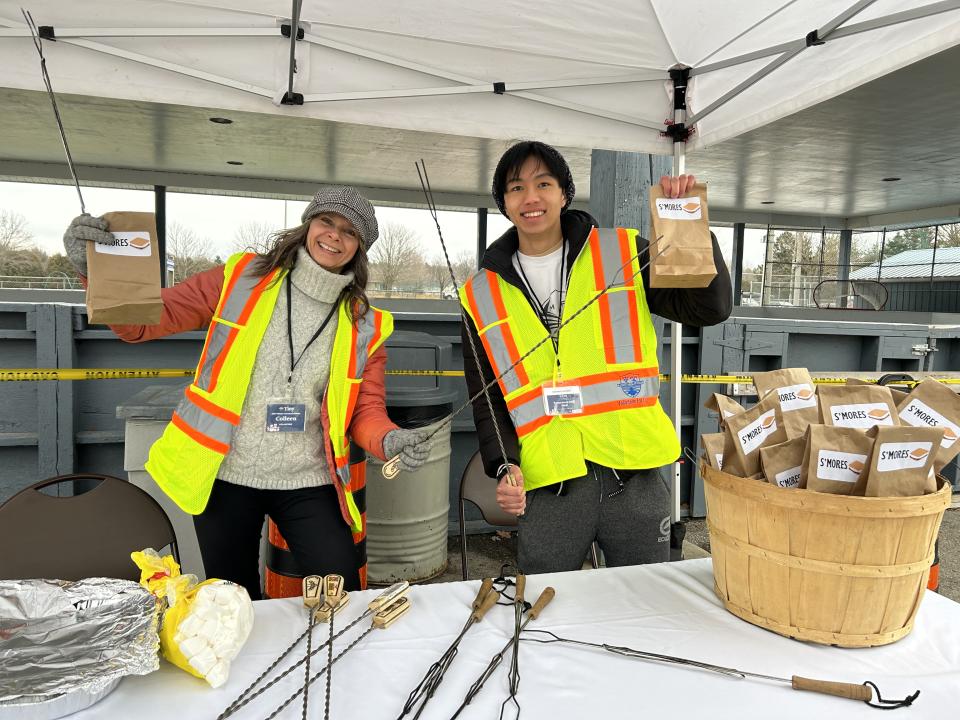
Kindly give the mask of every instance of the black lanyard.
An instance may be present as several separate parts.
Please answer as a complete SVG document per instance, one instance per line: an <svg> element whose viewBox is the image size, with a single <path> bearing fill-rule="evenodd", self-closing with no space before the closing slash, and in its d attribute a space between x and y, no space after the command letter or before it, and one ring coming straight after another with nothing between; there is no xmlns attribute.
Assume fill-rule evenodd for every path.
<svg viewBox="0 0 960 720"><path fill-rule="evenodd" d="M559 367L559 331L555 336L553 330L549 325L543 310L543 305L525 274L518 250L517 263L523 281L534 300L534 309L535 313L549 333L551 341L554 347ZM562 240L561 251L560 284L559 288L560 296L558 306L558 317L557 321L558 327L562 319L562 314L565 301L564 291L565 273L566 243L565 238Z"/></svg>
<svg viewBox="0 0 960 720"><path fill-rule="evenodd" d="M290 373L288 376L288 386L292 380L292 376L296 366L302 358L304 354L311 345L321 334L337 310L339 305L339 297L333 304L333 306L324 319L319 327L295 360L294 355L292 331L292 295L290 278L288 277L285 283L286 287L287 307L288 311L287 320L288 340L290 352Z"/></svg>

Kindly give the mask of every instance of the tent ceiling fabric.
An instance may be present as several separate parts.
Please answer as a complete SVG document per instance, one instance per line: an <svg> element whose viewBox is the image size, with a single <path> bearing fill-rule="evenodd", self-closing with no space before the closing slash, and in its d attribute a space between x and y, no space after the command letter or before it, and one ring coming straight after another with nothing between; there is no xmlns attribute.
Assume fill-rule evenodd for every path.
<svg viewBox="0 0 960 720"><path fill-rule="evenodd" d="M290 41L280 36L279 25L291 16L291 3L285 0L126 1L98 0L76 3L36 0L28 7L39 25L53 25L59 41L43 44L78 165L209 176L232 175L292 182L340 181L368 187L415 189L412 159L427 158L435 188L463 201L485 194L493 162L510 139L534 136L567 149L585 197L590 147L669 154L673 144L659 133L672 111L667 69L678 62L694 66L688 99L695 115L779 56L775 54L707 72L710 66L785 43L795 43L855 5L855 0L761 0L733 5L706 0L606 0L552 5L548 11L515 1L488 5L452 0L303 2L294 90L306 96L302 107L277 103L287 87ZM938 157L930 188L907 194L837 185L828 199L817 179L829 165L839 174L884 172L884 153L895 146L918 171L941 137L912 139L906 129L920 116L926 125L959 116L951 80L934 82L939 67L924 67L924 58L947 58L957 78L960 2L877 0L853 15L840 29L934 5L940 14L845 36L807 49L698 122L688 146L688 166L709 176L716 188L711 198L721 207L758 210L760 201L775 199L778 211L848 216L958 201L956 157ZM0 0L0 119L10 141L0 151L0 165L62 162L38 72L38 59L18 9L23 0ZM907 92L920 81L943 102L899 108L885 95L860 91L892 84ZM205 120L215 113L243 119L230 126L213 126ZM852 107L845 99L859 95L873 104ZM957 131L947 128L947 145L957 150ZM227 159L243 160L243 169L226 168ZM506 94L493 93L494 82L505 82Z"/></svg>

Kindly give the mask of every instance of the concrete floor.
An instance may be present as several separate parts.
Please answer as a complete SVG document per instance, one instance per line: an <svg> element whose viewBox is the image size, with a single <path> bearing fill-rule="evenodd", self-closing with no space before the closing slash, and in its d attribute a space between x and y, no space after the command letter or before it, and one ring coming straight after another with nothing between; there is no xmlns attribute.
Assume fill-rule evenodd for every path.
<svg viewBox="0 0 960 720"><path fill-rule="evenodd" d="M468 536L468 578L473 579L500 575L501 564L515 562L516 541L514 533L492 533ZM960 508L954 508L945 513L939 536L941 594L960 603ZM704 519L687 521L683 553L685 558L702 557L709 551L709 539ZM460 541L458 536L450 536L448 543L448 567L446 572L430 582L447 582L461 579Z"/></svg>

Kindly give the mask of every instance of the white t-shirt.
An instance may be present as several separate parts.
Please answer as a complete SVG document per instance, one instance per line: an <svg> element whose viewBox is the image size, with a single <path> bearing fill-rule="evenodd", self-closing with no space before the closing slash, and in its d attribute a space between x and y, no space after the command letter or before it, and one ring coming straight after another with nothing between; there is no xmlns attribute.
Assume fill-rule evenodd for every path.
<svg viewBox="0 0 960 720"><path fill-rule="evenodd" d="M552 336L556 339L561 318L562 304L561 287L566 294L565 283L561 277L563 262L563 255L567 245L564 243L554 251L546 255L538 256L529 256L517 251L512 258L513 265L524 282L534 303L539 305L541 314Z"/></svg>

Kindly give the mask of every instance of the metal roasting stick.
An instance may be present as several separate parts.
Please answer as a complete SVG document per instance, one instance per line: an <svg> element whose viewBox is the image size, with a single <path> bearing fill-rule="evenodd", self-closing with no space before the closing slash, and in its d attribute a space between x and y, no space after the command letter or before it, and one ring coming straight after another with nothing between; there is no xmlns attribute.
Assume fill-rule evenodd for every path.
<svg viewBox="0 0 960 720"><path fill-rule="evenodd" d="M312 646L312 630L316 621L315 610L320 601L320 594L322 578L316 575L308 575L302 579L302 591L304 603L308 610L307 638L305 659L305 681L309 676L310 662ZM308 694L305 690L302 712L302 719L307 720L308 710ZM332 637L327 642L332 645Z"/></svg>
<svg viewBox="0 0 960 720"><path fill-rule="evenodd" d="M406 596L402 596L375 612L370 626L326 665L304 683L304 687L294 693L289 697L268 716L265 720L272 720L296 699L305 689L322 675L329 672L333 665L358 644L375 629L387 629L410 609L410 601Z"/></svg>
<svg viewBox="0 0 960 720"><path fill-rule="evenodd" d="M482 395L486 394L490 388L528 357L546 342L550 341L552 337L548 331L546 336L532 347L503 371L486 384L463 404L438 423L424 441L429 440L448 424L462 411L468 407ZM670 250L671 246L666 244L654 254L649 253L650 241L646 246L620 266L612 281L592 298L579 308L557 327L557 332L571 322L613 287L617 283L616 276L631 263L645 253L649 254L648 259L639 269L637 274L641 273L658 257ZM381 471L383 476L387 479L394 479L400 471L400 454L398 453L384 464ZM495 421L494 426L499 437L499 429ZM659 236L654 242L661 240L663 236ZM461 307L461 316L463 311Z"/></svg>
<svg viewBox="0 0 960 720"><path fill-rule="evenodd" d="M41 75L49 98L51 102L55 119L66 158L68 167L78 195L82 214L86 214L85 204L80 187L76 170L66 137L65 132L48 72L46 66L46 60L43 53L42 42L37 26L30 12L21 7L21 12L31 33L33 41L40 58Z"/></svg>
<svg viewBox="0 0 960 720"><path fill-rule="evenodd" d="M514 602L515 618L513 640L513 651L511 657L511 665L509 675L509 695L501 705L500 716L501 720L508 704L512 701L516 708L516 717L519 718L521 710L519 703L516 697L519 686L519 673L518 660L520 636L522 627L523 614L526 609L524 600L525 588L525 575L517 573L515 581L515 593Z"/></svg>
<svg viewBox="0 0 960 720"><path fill-rule="evenodd" d="M680 657L643 651L623 646L616 646L561 637L548 630L531 629L525 632L546 635L548 639L524 638L527 642L547 643L562 643L599 649L616 654L652 662L683 666L707 671L738 679L753 678L787 684L795 690L810 691L864 702L870 706L880 709L893 709L910 706L919 695L919 690L902 700L887 700L883 698L875 684L869 681L859 684L821 680L794 675L791 679L745 671L734 668L716 665ZM877 703L871 702L875 691Z"/></svg>
<svg viewBox="0 0 960 720"><path fill-rule="evenodd" d="M486 681L493 673L502 661L504 655L516 641L512 637L497 654L493 656L487 666L468 691L462 703L449 720L455 720L472 701L475 696L481 691ZM528 612L526 618L521 626L521 631L526 628L530 621L537 618L542 611L555 596L555 590L551 587L547 587L542 592Z"/></svg>
<svg viewBox="0 0 960 720"><path fill-rule="evenodd" d="M401 720L413 710L416 705L422 701L414 716L414 720L418 719L444 677L447 670L458 653L458 647L460 642L470 628L476 623L481 621L484 616L498 601L499 593L493 589L493 578L483 579L478 593L472 604L471 613L459 634L439 659L430 666L418 685L411 692L397 720Z"/></svg>
<svg viewBox="0 0 960 720"><path fill-rule="evenodd" d="M422 159L415 164L422 189L424 193L429 211L435 223L442 250L454 289L459 285L452 266L439 222L437 210L426 169L425 163ZM493 424L504 467L508 467L507 482L511 485L516 485L516 480L509 471L510 464L499 425L494 414L493 405L489 392L489 386L484 386L482 390ZM399 466L400 452L381 467L384 478L393 479L400 472ZM472 334L468 332L468 338L479 377L483 377L482 368L478 352ZM457 304L462 321L466 323L466 314L461 302ZM444 421L428 436L428 440L438 431L446 425L448 421ZM452 420L457 413L452 413L448 420Z"/></svg>
<svg viewBox="0 0 960 720"><path fill-rule="evenodd" d="M306 658L302 658L275 678L258 690L254 690L294 649L312 628L312 625L299 636L244 690L238 696L216 719L224 720L274 685L306 662ZM376 612L380 609L387 606L406 595L409 591L410 587L408 582L402 581L387 588L372 600L362 614L337 633L334 638L338 638L349 631L363 620ZM315 655L327 647L327 643L324 644L311 651L310 656Z"/></svg>
<svg viewBox="0 0 960 720"><path fill-rule="evenodd" d="M344 577L334 574L330 574L324 577L324 605L328 612L329 634L327 646L328 651L325 698L325 720L329 720L332 670L333 656L334 620L336 612L345 604L348 597L344 590ZM304 696L302 720L307 720L307 702L309 687L309 666L305 671L303 691Z"/></svg>

